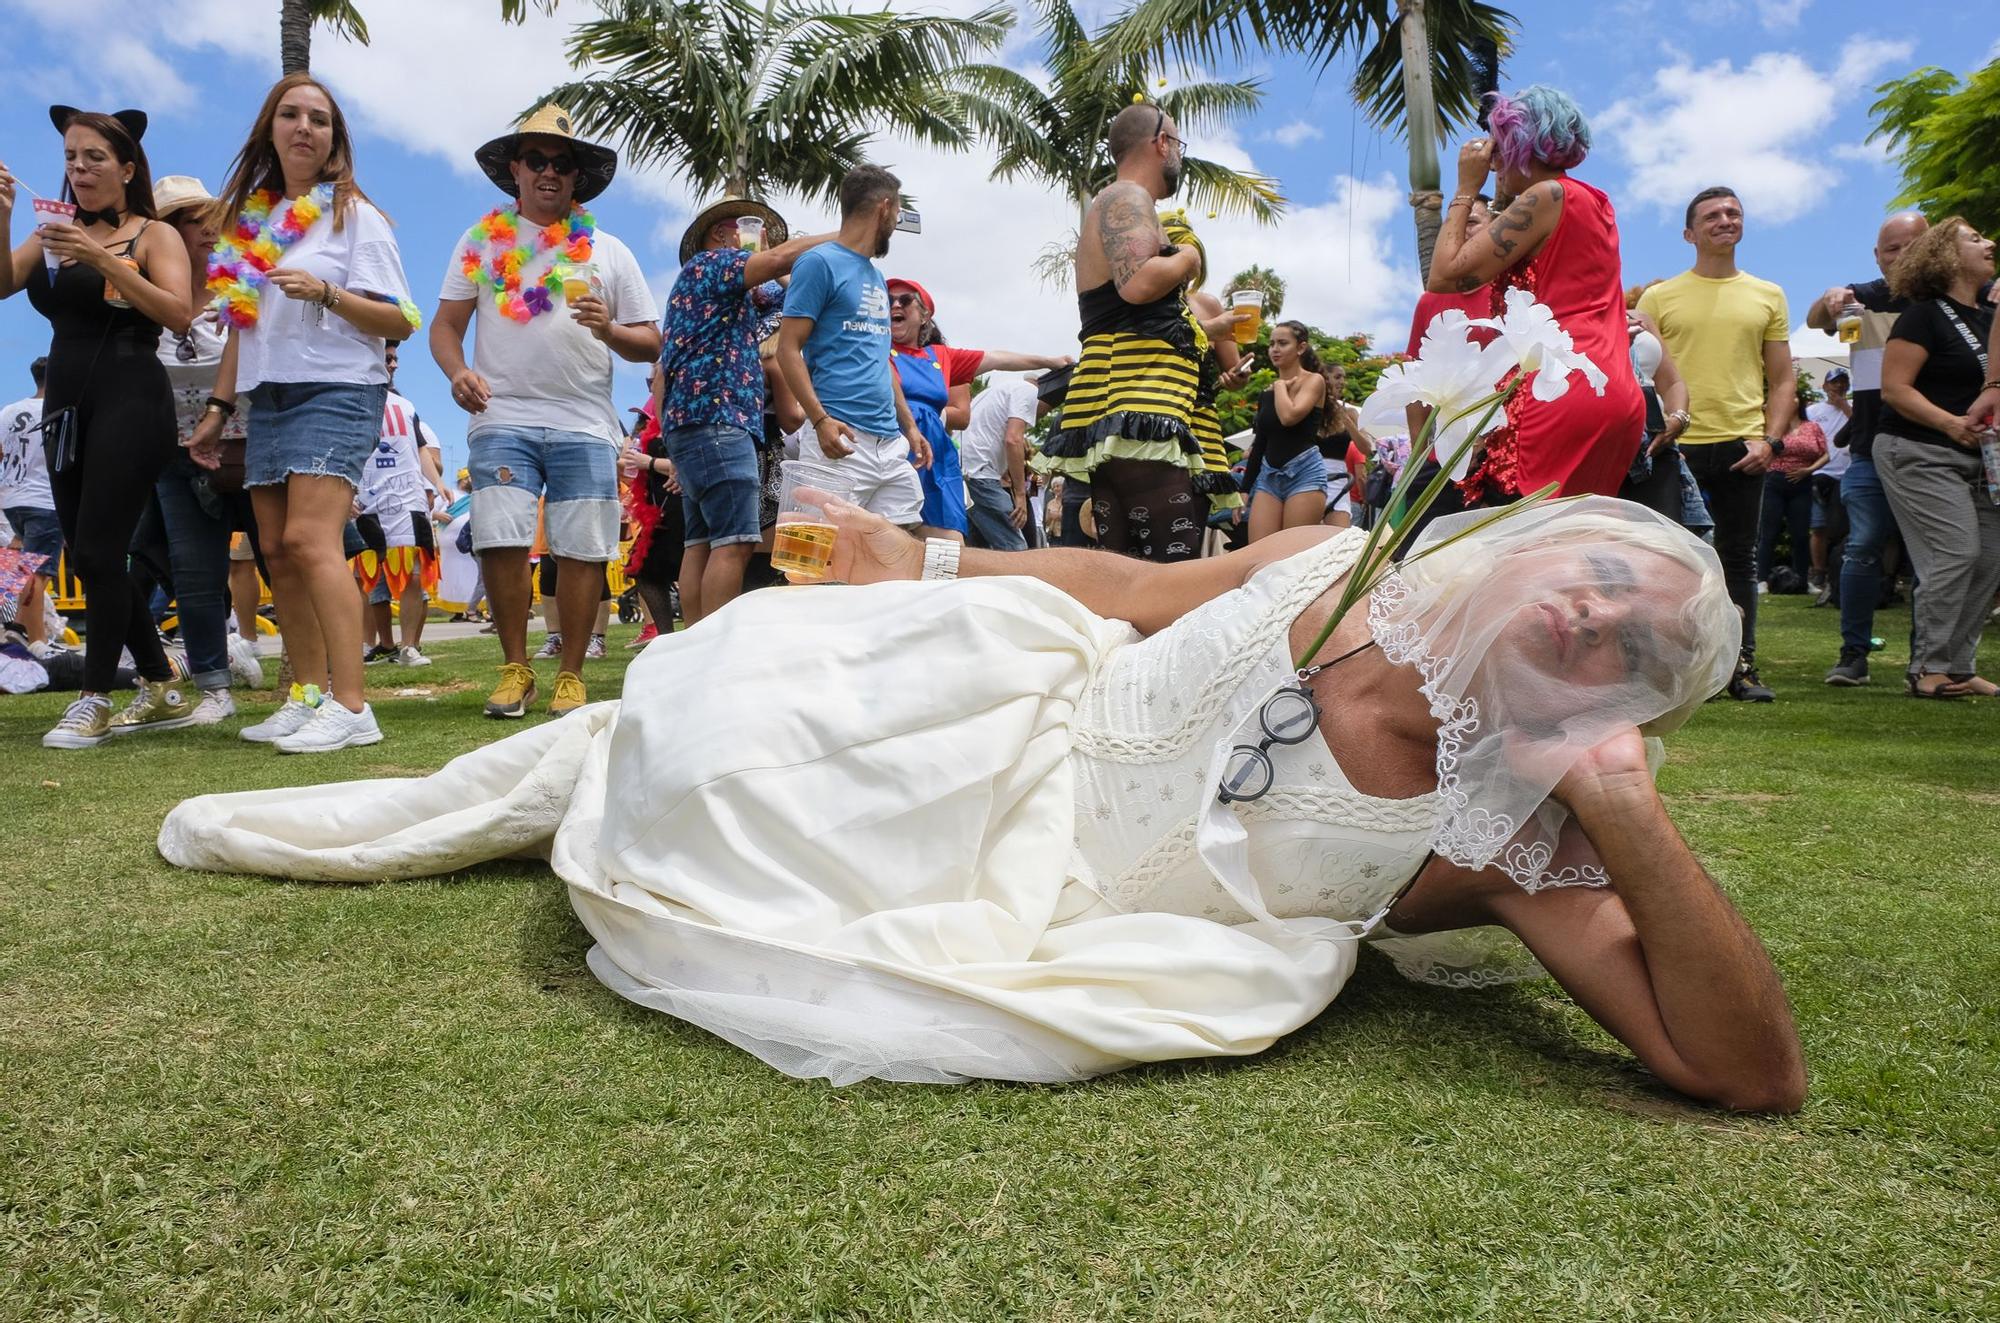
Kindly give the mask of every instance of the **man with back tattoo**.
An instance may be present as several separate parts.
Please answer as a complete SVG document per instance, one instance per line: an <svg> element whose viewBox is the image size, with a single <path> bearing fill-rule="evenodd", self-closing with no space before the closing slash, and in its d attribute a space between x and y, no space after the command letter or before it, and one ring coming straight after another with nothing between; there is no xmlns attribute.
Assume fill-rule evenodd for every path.
<svg viewBox="0 0 2000 1323"><path fill-rule="evenodd" d="M1128 106L1112 121L1108 141L1118 176L1089 203L1077 248L1075 274L1081 318L1082 351L1064 400L1059 424L1044 447L1056 471L1090 484L1098 541L1108 549L1164 563L1198 556L1207 501L1196 493L1202 459L1191 421L1207 337L1190 312L1185 292L1200 266L1200 252L1191 244L1169 244L1156 215L1156 204L1177 190L1185 151L1174 120L1159 106L1141 103Z"/></svg>

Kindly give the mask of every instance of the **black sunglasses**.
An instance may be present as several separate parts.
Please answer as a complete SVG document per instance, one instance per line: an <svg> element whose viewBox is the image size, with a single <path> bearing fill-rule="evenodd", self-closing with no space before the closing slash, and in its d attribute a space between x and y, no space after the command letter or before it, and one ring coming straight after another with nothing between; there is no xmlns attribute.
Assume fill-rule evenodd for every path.
<svg viewBox="0 0 2000 1323"><path fill-rule="evenodd" d="M1180 147L1184 152L1186 144L1184 140L1164 131L1164 125L1166 117L1163 107L1156 107L1156 120L1155 129L1152 139L1157 140L1162 138Z"/></svg>
<svg viewBox="0 0 2000 1323"><path fill-rule="evenodd" d="M519 155L516 159L534 174L539 174L545 169L552 167L558 175L568 175L576 173L578 168L577 160L573 155L565 154L553 157L548 156L537 150L530 149Z"/></svg>
<svg viewBox="0 0 2000 1323"><path fill-rule="evenodd" d="M905 307L920 303L919 297L912 293L901 293L891 297L892 306Z"/></svg>

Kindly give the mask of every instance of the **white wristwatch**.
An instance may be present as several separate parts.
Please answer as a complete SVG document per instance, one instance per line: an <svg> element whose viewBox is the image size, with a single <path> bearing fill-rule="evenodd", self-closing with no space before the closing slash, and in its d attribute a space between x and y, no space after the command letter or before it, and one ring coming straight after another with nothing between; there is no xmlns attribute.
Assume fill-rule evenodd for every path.
<svg viewBox="0 0 2000 1323"><path fill-rule="evenodd" d="M941 538L927 538L925 542L924 558L921 580L950 580L958 577L961 546L956 540Z"/></svg>

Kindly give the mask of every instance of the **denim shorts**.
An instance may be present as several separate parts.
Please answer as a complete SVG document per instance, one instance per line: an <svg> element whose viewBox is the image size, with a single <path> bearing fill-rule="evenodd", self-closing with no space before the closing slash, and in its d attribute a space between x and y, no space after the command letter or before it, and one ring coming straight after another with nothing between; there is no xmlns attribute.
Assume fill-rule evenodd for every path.
<svg viewBox="0 0 2000 1323"><path fill-rule="evenodd" d="M531 427L494 427L477 431L468 437L469 467L473 485L471 515L475 551L534 547L539 514L548 551L558 557L588 562L606 562L617 552L620 517L617 472L618 443L592 434Z"/></svg>
<svg viewBox="0 0 2000 1323"><path fill-rule="evenodd" d="M761 486L758 454L751 434L741 428L719 424L695 424L666 431L662 439L681 488L685 529L683 545L726 546L759 542Z"/></svg>
<svg viewBox="0 0 2000 1323"><path fill-rule="evenodd" d="M57 570L57 562L63 551L64 541L58 516L53 509L29 507L11 507L4 510L6 519L22 542L25 554L47 556L47 561L36 571L43 577L53 579Z"/></svg>
<svg viewBox="0 0 2000 1323"><path fill-rule="evenodd" d="M359 490L364 463L381 435L388 386L333 382L263 383L249 391L244 486L249 487L282 485L292 474L337 477Z"/></svg>
<svg viewBox="0 0 2000 1323"><path fill-rule="evenodd" d="M1325 493L1328 480L1326 460L1318 449L1306 449L1284 465L1265 464L1260 471L1255 489L1259 493L1268 493L1283 501L1300 494L1310 492Z"/></svg>

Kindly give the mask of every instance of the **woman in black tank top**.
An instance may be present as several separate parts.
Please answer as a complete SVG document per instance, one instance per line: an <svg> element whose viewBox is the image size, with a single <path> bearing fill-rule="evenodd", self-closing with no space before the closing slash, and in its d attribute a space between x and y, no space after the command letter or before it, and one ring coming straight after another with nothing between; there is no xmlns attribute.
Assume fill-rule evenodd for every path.
<svg viewBox="0 0 2000 1323"><path fill-rule="evenodd" d="M1351 449L1358 449L1364 458L1372 458L1375 448L1374 438L1360 423L1355 408L1344 399L1347 376L1346 365L1338 363L1326 363L1322 372L1327 384L1326 404L1318 437L1318 446L1327 463L1327 505L1323 521L1328 527L1345 528L1352 523L1352 475L1347 463Z"/></svg>
<svg viewBox="0 0 2000 1323"><path fill-rule="evenodd" d="M187 725L193 709L168 660L144 598L129 578L127 549L159 475L175 449L176 434L170 387L156 353L160 330L184 331L190 322L189 278L184 247L173 229L155 224L150 171L139 142L147 117L136 110L109 116L56 106L50 116L64 135L65 197L77 206L72 223L48 223L11 251L0 298L22 289L51 325L43 432L53 497L67 547L68 566L85 588L86 656L81 694L42 743L53 748L87 748L115 734ZM112 717L108 698L123 649L130 648L142 684L127 709ZM16 188L12 177L0 172L0 223L11 227Z"/></svg>
<svg viewBox="0 0 2000 1323"><path fill-rule="evenodd" d="M1246 469L1245 486L1252 492L1248 534L1252 543L1281 529L1318 523L1325 512L1326 467L1317 445L1325 395L1321 366L1304 323L1286 320L1273 328L1269 356L1278 378L1260 399L1254 422L1253 452Z"/></svg>

